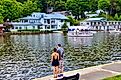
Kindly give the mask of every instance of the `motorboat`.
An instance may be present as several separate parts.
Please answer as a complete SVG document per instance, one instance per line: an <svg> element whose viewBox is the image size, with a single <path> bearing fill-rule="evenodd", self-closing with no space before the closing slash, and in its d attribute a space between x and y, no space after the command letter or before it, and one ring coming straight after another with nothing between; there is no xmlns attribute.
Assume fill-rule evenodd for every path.
<svg viewBox="0 0 121 80"><path fill-rule="evenodd" d="M89 31L81 31L77 32L73 31L72 33L72 31L70 32L69 30L68 35L70 37L93 37L93 33L92 33Z"/></svg>

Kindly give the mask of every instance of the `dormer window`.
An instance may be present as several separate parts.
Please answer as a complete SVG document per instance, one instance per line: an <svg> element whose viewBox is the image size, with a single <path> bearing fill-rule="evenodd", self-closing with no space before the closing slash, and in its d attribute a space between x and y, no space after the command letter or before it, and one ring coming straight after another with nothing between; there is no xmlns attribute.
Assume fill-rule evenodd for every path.
<svg viewBox="0 0 121 80"><path fill-rule="evenodd" d="M35 15L32 16L35 17Z"/></svg>

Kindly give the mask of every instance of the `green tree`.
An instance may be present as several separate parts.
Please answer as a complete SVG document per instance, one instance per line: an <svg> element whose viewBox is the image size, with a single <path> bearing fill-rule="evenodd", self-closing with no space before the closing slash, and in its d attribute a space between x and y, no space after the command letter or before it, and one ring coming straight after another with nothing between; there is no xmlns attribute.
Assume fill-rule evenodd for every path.
<svg viewBox="0 0 121 80"><path fill-rule="evenodd" d="M115 20L118 21L119 21L119 18L117 12L114 17Z"/></svg>
<svg viewBox="0 0 121 80"><path fill-rule="evenodd" d="M84 16L85 18L84 11L87 11L89 6L88 4L89 3L81 0L67 0L66 6L68 11L69 9L76 18L77 19L79 19L79 15L81 15L82 19Z"/></svg>
<svg viewBox="0 0 121 80"><path fill-rule="evenodd" d="M64 5L66 5L64 1L56 1L55 4L55 9L53 10L58 11L62 11L66 10L66 6Z"/></svg>
<svg viewBox="0 0 121 80"><path fill-rule="evenodd" d="M27 2L24 2L23 7L23 14L22 12L23 16L27 16L31 14L33 13L31 12L36 12L40 11L40 8L37 7L37 1L33 2L34 1L27 0Z"/></svg>
<svg viewBox="0 0 121 80"><path fill-rule="evenodd" d="M0 5L4 6L3 7L3 11L4 10L2 14L4 18L5 18L5 17L10 19L13 20L20 17L22 12L22 4L18 2L15 0L2 0L1 4Z"/></svg>
<svg viewBox="0 0 121 80"><path fill-rule="evenodd" d="M4 12L3 8L4 7L0 5L0 23L3 23L3 18L4 18L2 14Z"/></svg>
<svg viewBox="0 0 121 80"><path fill-rule="evenodd" d="M98 8L104 10L105 11L109 11L110 7L110 0L99 0L98 3Z"/></svg>
<svg viewBox="0 0 121 80"><path fill-rule="evenodd" d="M120 14L119 21L121 21L121 16Z"/></svg>
<svg viewBox="0 0 121 80"><path fill-rule="evenodd" d="M68 16L68 23L69 21L71 26L75 25L75 26L79 25L79 21L74 19L70 16Z"/></svg>
<svg viewBox="0 0 121 80"><path fill-rule="evenodd" d="M89 3L89 5L90 11L94 12L94 11L98 10L98 0L90 0Z"/></svg>
<svg viewBox="0 0 121 80"><path fill-rule="evenodd" d="M68 27L66 22L65 22L62 27L62 30L65 31L66 31Z"/></svg>

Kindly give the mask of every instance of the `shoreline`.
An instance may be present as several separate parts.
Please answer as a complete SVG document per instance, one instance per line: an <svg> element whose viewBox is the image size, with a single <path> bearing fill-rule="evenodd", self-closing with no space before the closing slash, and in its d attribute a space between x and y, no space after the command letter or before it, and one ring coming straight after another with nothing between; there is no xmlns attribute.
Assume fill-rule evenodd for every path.
<svg viewBox="0 0 121 80"><path fill-rule="evenodd" d="M88 74L92 74L96 72L99 72L97 74L100 72L104 72L110 75L103 75L105 76L100 79L102 79L108 77L110 77L121 74L121 72L111 71L112 70L103 69L103 67L107 66L111 66L115 64L121 64L121 61L117 61L110 63L96 66L88 67L89 68L80 69L72 71L64 72L63 75L65 76L69 76L74 75L78 73L79 73L81 78L83 78L83 76ZM42 78L36 78L32 80L57 80L53 78L53 75L48 75L50 76L40 77ZM83 80L87 80L85 79L80 79ZM100 74L99 78L101 76ZM121 67L121 66L120 65L120 67ZM90 78L90 80L91 80L91 79ZM97 80L98 80L98 79L97 78Z"/></svg>

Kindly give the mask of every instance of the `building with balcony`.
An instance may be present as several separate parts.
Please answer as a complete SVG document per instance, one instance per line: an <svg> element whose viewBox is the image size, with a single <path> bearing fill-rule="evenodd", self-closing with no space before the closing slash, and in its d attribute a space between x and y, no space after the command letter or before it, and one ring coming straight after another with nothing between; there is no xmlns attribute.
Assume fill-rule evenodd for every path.
<svg viewBox="0 0 121 80"><path fill-rule="evenodd" d="M14 27L13 26L10 30L12 31L25 30L33 29L46 30L57 30L61 29L62 25L64 24L65 20L69 19L68 18L61 14L55 13L48 14L44 13L35 12L30 15L32 16L28 16L26 17L20 18L20 22L10 22L12 23ZM70 25L68 24L67 24L68 26Z"/></svg>

